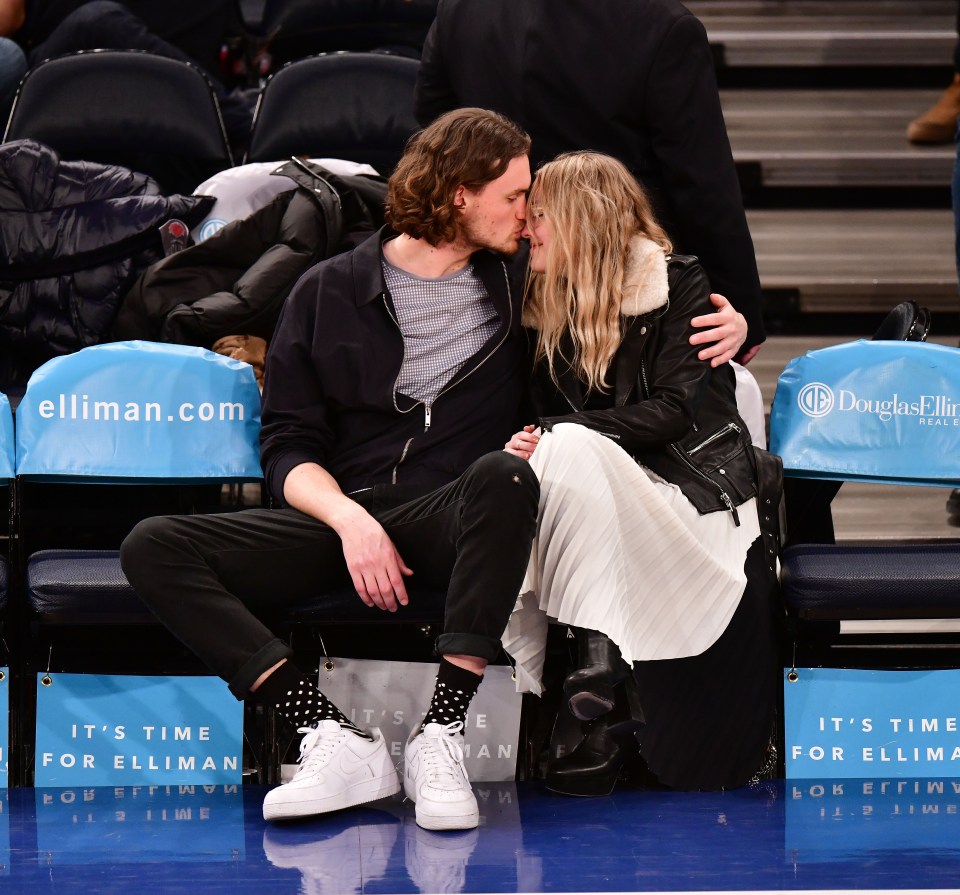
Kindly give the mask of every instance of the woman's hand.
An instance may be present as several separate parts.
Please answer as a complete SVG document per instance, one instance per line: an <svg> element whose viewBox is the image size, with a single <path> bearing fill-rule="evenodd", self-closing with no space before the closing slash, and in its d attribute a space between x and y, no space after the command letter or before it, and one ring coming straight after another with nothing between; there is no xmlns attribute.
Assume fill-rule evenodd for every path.
<svg viewBox="0 0 960 895"><path fill-rule="evenodd" d="M738 313L724 296L715 293L710 295L710 300L718 310L714 313L695 317L691 321L691 325L700 330L691 336L689 341L693 345L707 345L698 354L699 360L709 360L712 367L716 367L733 359L746 339L748 327L745 319L742 314Z"/></svg>
<svg viewBox="0 0 960 895"><path fill-rule="evenodd" d="M521 431L517 433L505 444L504 451L525 460L529 461L538 443L540 438L539 434L535 434L537 427L533 425L529 425L524 427Z"/></svg>

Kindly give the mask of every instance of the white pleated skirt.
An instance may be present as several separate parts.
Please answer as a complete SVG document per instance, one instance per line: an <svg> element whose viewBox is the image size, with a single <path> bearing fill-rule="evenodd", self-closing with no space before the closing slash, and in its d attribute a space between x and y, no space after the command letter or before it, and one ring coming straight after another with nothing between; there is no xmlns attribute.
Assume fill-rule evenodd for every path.
<svg viewBox="0 0 960 895"><path fill-rule="evenodd" d="M548 625L550 621L603 632L617 644L626 662L682 658L701 654L720 637L735 612L746 585L744 562L748 549L760 533L755 498L738 507L740 526L726 510L702 515L675 485L669 484L638 463L611 440L579 424L559 424L543 435L530 461L541 484L538 528L522 590L503 636L503 646L516 665L518 691L540 693Z"/></svg>

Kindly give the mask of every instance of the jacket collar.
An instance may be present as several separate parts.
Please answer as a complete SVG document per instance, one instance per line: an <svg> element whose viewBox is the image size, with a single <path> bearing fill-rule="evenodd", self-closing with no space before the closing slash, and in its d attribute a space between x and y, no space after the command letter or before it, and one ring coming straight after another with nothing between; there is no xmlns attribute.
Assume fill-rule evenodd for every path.
<svg viewBox="0 0 960 895"><path fill-rule="evenodd" d="M622 316L627 317L643 316L668 305L668 281L666 255L661 247L652 241L640 235L636 235L631 239L624 276L623 297L620 310ZM535 328L534 324L525 313L523 320L525 326Z"/></svg>
<svg viewBox="0 0 960 895"><path fill-rule="evenodd" d="M353 256L354 296L357 307L362 307L388 294L382 267L382 243L397 234L390 228L385 226L354 249ZM504 262L490 251L480 250L472 255L470 259L478 276L483 283L502 321L511 320L510 301L511 295L507 283L507 276Z"/></svg>
<svg viewBox="0 0 960 895"><path fill-rule="evenodd" d="M643 355L642 346L647 337L649 329L645 318L657 310L661 315L669 305L669 290L667 257L662 247L639 235L632 239L628 259L621 314L624 318L624 330L622 343L614 359L614 398L616 406L623 406L638 387Z"/></svg>
<svg viewBox="0 0 960 895"><path fill-rule="evenodd" d="M666 255L661 247L645 237L638 235L631 240L624 280L624 295L620 310L624 321L624 335L613 361L614 402L616 406L623 406L634 392L642 361L642 345L646 338L649 328L641 318L667 307L669 302L668 273ZM558 377L558 386L576 410L583 410L583 384L571 370L564 370Z"/></svg>
<svg viewBox="0 0 960 895"><path fill-rule="evenodd" d="M638 234L632 238L628 254L624 282L624 293L620 313L625 317L643 316L668 304L668 282L666 257L662 248L652 241Z"/></svg>

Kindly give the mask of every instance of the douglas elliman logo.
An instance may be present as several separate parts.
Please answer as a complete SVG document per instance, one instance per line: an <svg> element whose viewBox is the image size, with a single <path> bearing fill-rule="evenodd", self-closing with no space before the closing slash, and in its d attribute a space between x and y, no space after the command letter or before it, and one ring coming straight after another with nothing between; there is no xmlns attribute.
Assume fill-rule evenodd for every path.
<svg viewBox="0 0 960 895"><path fill-rule="evenodd" d="M830 387L820 382L811 382L802 388L797 396L798 404L802 412L811 417L816 418L823 417L833 409L835 402L834 393Z"/></svg>
<svg viewBox="0 0 960 895"><path fill-rule="evenodd" d="M841 389L836 397L832 388L821 382L812 382L802 387L797 396L798 407L806 415L813 418L821 418L833 411L874 415L884 423L895 417L919 417L931 420L937 418L960 418L960 404L949 395L920 395L914 400L905 400L896 392L886 399L862 398L849 389Z"/></svg>

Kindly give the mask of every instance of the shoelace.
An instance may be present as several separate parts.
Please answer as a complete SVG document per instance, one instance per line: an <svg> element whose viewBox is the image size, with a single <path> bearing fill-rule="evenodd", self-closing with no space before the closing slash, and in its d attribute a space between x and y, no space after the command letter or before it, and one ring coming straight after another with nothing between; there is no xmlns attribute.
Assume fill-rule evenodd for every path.
<svg viewBox="0 0 960 895"><path fill-rule="evenodd" d="M463 753L461 748L453 736L463 730L462 721L455 721L442 727L443 734L433 737L423 737L423 758L427 773L428 784L440 787L449 786L460 787L463 782L463 775L460 771Z"/></svg>
<svg viewBox="0 0 960 895"><path fill-rule="evenodd" d="M311 773L317 766L326 762L330 757L334 748L341 740L345 734L342 730L332 731L304 727L297 729L297 733L305 734L300 744L300 756L298 760L300 765L293 779L305 774Z"/></svg>

